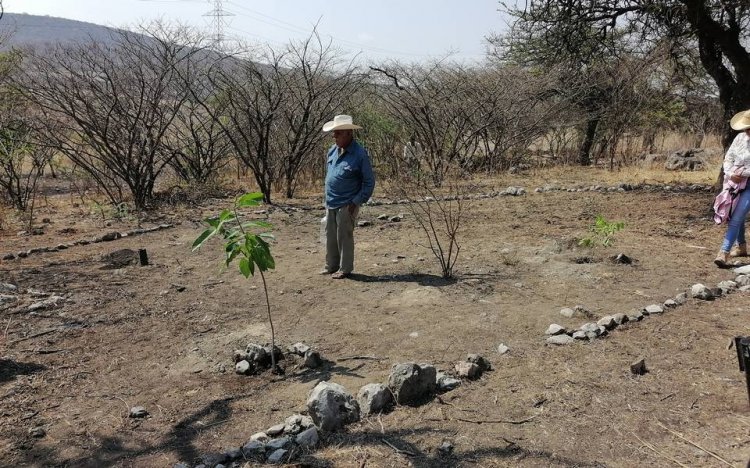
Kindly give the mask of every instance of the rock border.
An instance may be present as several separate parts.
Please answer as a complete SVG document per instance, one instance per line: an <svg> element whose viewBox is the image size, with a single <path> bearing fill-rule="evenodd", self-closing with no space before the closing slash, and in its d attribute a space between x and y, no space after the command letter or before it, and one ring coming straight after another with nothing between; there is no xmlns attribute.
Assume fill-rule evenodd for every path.
<svg viewBox="0 0 750 468"><path fill-rule="evenodd" d="M41 247L33 248L15 253L11 253L5 254L2 258L3 261L10 261L22 258L26 258L32 255L43 253L59 252L59 251L78 246L104 242L108 242L124 238L172 228L176 225L173 224L163 224L149 228L139 228L124 232L113 231L90 239L81 239L71 242L59 244L53 247Z"/></svg>
<svg viewBox="0 0 750 468"><path fill-rule="evenodd" d="M710 288L701 283L694 284L685 292L680 293L673 298L666 299L663 303L650 304L639 309L631 310L628 314L620 313L602 316L599 320L585 323L576 329L569 330L562 326L554 323L550 325L545 333L547 336L546 343L552 345L566 345L578 340L592 341L595 339L604 337L621 325L630 322L639 322L651 316L663 314L667 310L676 308L686 303L689 298L706 301L710 301L737 291L744 292L750 291L750 274L739 273L739 271L745 271L738 268L733 271L738 274L734 280L725 280L718 283L716 287ZM567 316L572 309L566 307L561 310L562 315Z"/></svg>

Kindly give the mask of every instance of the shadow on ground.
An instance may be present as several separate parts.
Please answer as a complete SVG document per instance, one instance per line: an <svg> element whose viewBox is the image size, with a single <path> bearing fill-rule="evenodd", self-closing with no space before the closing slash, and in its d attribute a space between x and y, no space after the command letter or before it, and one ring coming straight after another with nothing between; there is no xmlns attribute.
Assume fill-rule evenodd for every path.
<svg viewBox="0 0 750 468"><path fill-rule="evenodd" d="M30 375L47 369L42 365L34 363L27 363L4 359L0 359L0 384L11 380L20 375Z"/></svg>
<svg viewBox="0 0 750 468"><path fill-rule="evenodd" d="M416 283L422 286L430 286L439 287L451 285L456 283L457 279L447 279L437 275L421 274L407 274L385 275L372 276L358 273L353 273L349 276L349 280L363 282L391 282L412 283Z"/></svg>

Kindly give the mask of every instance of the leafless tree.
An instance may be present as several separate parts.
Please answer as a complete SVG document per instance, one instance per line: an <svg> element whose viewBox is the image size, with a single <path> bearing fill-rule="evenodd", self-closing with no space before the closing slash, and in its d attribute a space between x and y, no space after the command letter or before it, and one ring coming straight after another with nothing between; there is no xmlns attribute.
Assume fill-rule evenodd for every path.
<svg viewBox="0 0 750 468"><path fill-rule="evenodd" d="M30 224L33 220L33 211L37 185L52 155L52 151L40 139L37 116L32 106L12 84L12 79L19 71L23 56L17 51L13 51L0 57L0 131L0 184L4 198L18 210L26 213Z"/></svg>
<svg viewBox="0 0 750 468"><path fill-rule="evenodd" d="M535 140L548 132L550 128L560 123L561 110L566 105L552 98L555 81L547 74L538 74L518 67L489 65L484 69L475 71L482 98L479 104L487 107L486 117L488 121L480 126L480 131L475 134L480 156L474 163L473 168L494 172L499 169L503 170L523 162L530 146Z"/></svg>
<svg viewBox="0 0 750 468"><path fill-rule="evenodd" d="M50 133L57 149L90 175L114 204L121 204L128 190L137 209L146 208L152 199L157 178L173 157L164 145L165 138L189 95L180 68L189 68L187 63L202 50L202 42L186 27L173 27L160 23L155 23L141 29L142 34L119 31L114 33L114 47L93 42L82 44L60 45L48 50L31 54L28 58L20 85L26 90L26 94L57 127Z"/></svg>
<svg viewBox="0 0 750 468"><path fill-rule="evenodd" d="M285 96L280 107L282 120L275 150L281 174L279 178L284 180L286 196L293 197L300 171L309 163L311 158L317 155L322 143L328 136L322 132L322 125L332 118L335 113L341 113L345 110L359 107L353 101L357 89L364 81L365 75L359 72L352 60L346 60L341 53L328 42L323 42L317 31L313 31L306 39L290 43L286 48L282 67L274 70L278 71Z"/></svg>
<svg viewBox="0 0 750 468"><path fill-rule="evenodd" d="M219 171L231 161L232 154L230 142L218 121L199 104L192 99L188 99L178 113L165 141L170 158L169 163L177 175L184 181L188 183L196 182L203 185L218 175Z"/></svg>
<svg viewBox="0 0 750 468"><path fill-rule="evenodd" d="M408 65L393 63L371 68L381 79L380 95L396 119L402 122L407 133L413 135L422 148L423 166L436 187L440 186L449 170L472 157L472 151L476 149L477 138L490 124L491 109L483 102L484 98L477 74L471 69L462 65L438 62L427 65Z"/></svg>
<svg viewBox="0 0 750 468"><path fill-rule="evenodd" d="M266 203L270 203L273 185L276 180L277 172L273 152L274 134L281 124L281 109L286 97L283 84L279 77L283 73L284 53L278 53L269 47L252 54L250 48L245 48L233 54L225 56L214 62L207 72L201 86L193 87L191 91L194 99L203 109L220 127L227 139L234 154L253 171L253 175Z"/></svg>

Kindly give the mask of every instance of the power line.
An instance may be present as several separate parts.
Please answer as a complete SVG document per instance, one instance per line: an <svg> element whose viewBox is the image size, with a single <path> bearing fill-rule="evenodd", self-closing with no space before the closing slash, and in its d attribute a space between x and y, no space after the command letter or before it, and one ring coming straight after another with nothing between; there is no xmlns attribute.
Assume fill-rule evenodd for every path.
<svg viewBox="0 0 750 468"><path fill-rule="evenodd" d="M226 2L236 8L249 12L249 14L237 13L238 15L250 18L256 21L299 34L309 34L313 28L307 29L248 8L238 4L230 0ZM329 34L322 34L322 36L329 38L337 43L348 45L349 50L353 47L372 52L382 54L390 54L421 57L433 57L442 55L440 54L424 54L400 51L372 46L367 45L344 39L338 38ZM258 18L253 15L262 17Z"/></svg>

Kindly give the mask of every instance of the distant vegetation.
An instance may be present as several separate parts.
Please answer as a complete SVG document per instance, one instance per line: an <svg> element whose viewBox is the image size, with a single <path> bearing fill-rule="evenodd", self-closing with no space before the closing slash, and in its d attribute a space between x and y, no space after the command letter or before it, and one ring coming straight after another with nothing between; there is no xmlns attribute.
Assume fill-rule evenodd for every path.
<svg viewBox="0 0 750 468"><path fill-rule="evenodd" d="M580 23L577 50L590 52L586 57L568 53L564 42L553 37L558 31L521 12L513 12L519 21L508 35L491 37L486 62L471 65L446 59L422 63L385 62L364 65L353 61L314 32L308 38L277 49L250 44L231 51L218 51L195 30L158 23L144 26L137 33L91 28L89 40L54 29L54 38L67 38L53 45L21 48L18 38L29 37L29 15L6 15L1 26L17 24L16 39L7 39L0 66L0 157L5 168L0 174L6 199L21 211L33 205L34 189L43 168L53 167L75 187L96 189L115 207L125 203L140 211L155 206L166 190L220 187L228 173L251 177L267 203L279 193L293 198L301 184L318 180L323 171L321 156L331 141L320 127L336 113L350 113L364 128L357 136L367 145L380 178L396 178L406 173L437 188L454 178L543 165L575 164L617 167L634 163L643 154L656 151L661 136L675 131L684 135L685 146L700 146L706 134L724 131L727 106L717 95L717 83L694 54L674 60L674 50L667 40L634 49L617 28L579 36L591 23Z"/></svg>

